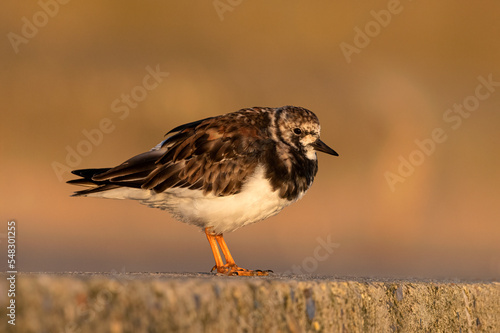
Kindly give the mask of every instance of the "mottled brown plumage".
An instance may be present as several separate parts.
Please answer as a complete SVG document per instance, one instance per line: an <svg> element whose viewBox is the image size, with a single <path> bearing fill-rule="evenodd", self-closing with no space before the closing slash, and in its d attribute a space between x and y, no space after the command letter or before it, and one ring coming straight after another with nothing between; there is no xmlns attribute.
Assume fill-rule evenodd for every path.
<svg viewBox="0 0 500 333"><path fill-rule="evenodd" d="M216 260L217 271L225 274L262 275L258 272L241 269L236 266L222 237L222 232L230 231L273 215L301 197L311 185L318 170L316 150L333 155L338 154L319 139L320 128L318 119L314 113L301 107L285 106L278 108L254 107L181 125L167 133L168 137L150 151L138 155L113 168L85 169L72 171L81 178L67 182L89 188L76 192L74 196L89 196L124 199L133 199L149 206L168 210L179 220L204 228ZM216 244L220 245L226 259L226 265L222 265Z"/></svg>
<svg viewBox="0 0 500 333"><path fill-rule="evenodd" d="M252 174L259 163L269 164L266 174L274 190L279 190L280 196L291 200L310 186L317 171L317 161L308 159L299 148L298 137L292 143L295 147L273 140L269 127L273 119L269 112L275 109L255 107L216 117L209 118L176 127L166 134L177 133L169 137L153 150L140 154L113 168L107 169L92 169L95 173L78 170L73 172L85 179L69 181L74 184L97 186L91 189L76 192L76 196L108 190L117 186L123 186L154 190L159 193L171 188L182 187L222 196L232 195L240 192L245 180ZM304 121L301 114L292 114L287 121ZM306 114L306 121L318 120L314 114ZM281 112L279 108L275 113L275 119L279 119ZM278 126L276 135L281 136L283 131ZM285 149L287 156L283 156L279 151ZM290 168L286 164L295 166Z"/></svg>

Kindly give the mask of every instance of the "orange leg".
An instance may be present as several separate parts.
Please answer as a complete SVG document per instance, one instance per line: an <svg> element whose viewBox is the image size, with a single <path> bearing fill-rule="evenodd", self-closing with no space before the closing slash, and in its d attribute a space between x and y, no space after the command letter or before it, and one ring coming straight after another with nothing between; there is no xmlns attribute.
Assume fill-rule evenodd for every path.
<svg viewBox="0 0 500 333"><path fill-rule="evenodd" d="M222 267L223 265L223 261L218 248L216 238L214 234L208 229L210 228L205 228L205 233L208 240L215 259L216 266L214 267Z"/></svg>
<svg viewBox="0 0 500 333"><path fill-rule="evenodd" d="M232 265L236 265L234 260L228 248L227 244L226 244L222 234L218 234L220 235L215 235L215 237L222 251L225 258L227 264Z"/></svg>
<svg viewBox="0 0 500 333"><path fill-rule="evenodd" d="M217 273L228 275L249 276L260 276L267 275L273 271L250 270L238 267L235 262L232 256L224 239L222 234L214 234L209 228L205 228L205 233L210 244L215 259L216 265L212 268L212 272L216 268ZM217 246L217 242L220 247L222 251L225 258L226 264L223 263L219 250Z"/></svg>

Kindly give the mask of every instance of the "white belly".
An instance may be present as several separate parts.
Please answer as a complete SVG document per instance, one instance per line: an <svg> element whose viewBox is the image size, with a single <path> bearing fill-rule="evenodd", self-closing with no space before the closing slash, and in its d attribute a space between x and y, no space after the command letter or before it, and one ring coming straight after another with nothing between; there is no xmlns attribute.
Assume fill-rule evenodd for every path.
<svg viewBox="0 0 500 333"><path fill-rule="evenodd" d="M264 178L264 169L260 166L251 178L244 186L240 193L224 197L218 197L211 195L204 195L200 192L183 188L170 189L165 192L156 194L152 191L130 188L120 188L104 192L97 193L93 196L122 199L134 199L148 206L167 210L177 219L186 223L196 225L203 228L210 227L217 233L221 233L233 231L241 227L264 219L274 215L293 202L279 197L278 191L273 191L267 179Z"/></svg>

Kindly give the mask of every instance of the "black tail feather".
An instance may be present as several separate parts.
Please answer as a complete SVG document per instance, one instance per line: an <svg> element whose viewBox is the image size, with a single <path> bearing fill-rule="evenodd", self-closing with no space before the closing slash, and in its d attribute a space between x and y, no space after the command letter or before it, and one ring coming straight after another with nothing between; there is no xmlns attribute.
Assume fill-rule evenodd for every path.
<svg viewBox="0 0 500 333"><path fill-rule="evenodd" d="M72 173L82 178L67 181L68 184L90 187L90 188L83 190L74 192L72 196L78 196L85 195L106 190L117 187L116 185L112 185L105 181L95 181L91 178L94 176L107 171L111 168L97 168L95 169L83 169L73 170Z"/></svg>
<svg viewBox="0 0 500 333"><path fill-rule="evenodd" d="M134 173L130 175L103 180L94 180L94 176L104 173L110 170L112 168L100 168L96 169L85 169L73 170L72 173L83 178L74 179L68 181L65 183L87 187L87 189L74 192L72 196L79 196L106 191L117 188L122 187L141 188L142 184L141 178L146 176L150 173L147 171Z"/></svg>
<svg viewBox="0 0 500 333"><path fill-rule="evenodd" d="M80 169L71 171L72 173L85 179L91 180L93 176L106 172L112 168L94 168L92 169Z"/></svg>

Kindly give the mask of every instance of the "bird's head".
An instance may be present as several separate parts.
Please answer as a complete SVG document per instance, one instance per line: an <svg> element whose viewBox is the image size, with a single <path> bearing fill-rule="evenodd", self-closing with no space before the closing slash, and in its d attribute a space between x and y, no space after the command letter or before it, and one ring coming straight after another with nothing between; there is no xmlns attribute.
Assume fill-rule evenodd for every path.
<svg viewBox="0 0 500 333"><path fill-rule="evenodd" d="M316 158L316 151L324 152L331 155L338 156L336 152L320 140L320 125L317 116L311 111L304 108L291 106L285 106L277 109L277 118L278 136L288 145L296 149L301 151L306 155L308 159L315 160Z"/></svg>

